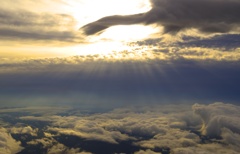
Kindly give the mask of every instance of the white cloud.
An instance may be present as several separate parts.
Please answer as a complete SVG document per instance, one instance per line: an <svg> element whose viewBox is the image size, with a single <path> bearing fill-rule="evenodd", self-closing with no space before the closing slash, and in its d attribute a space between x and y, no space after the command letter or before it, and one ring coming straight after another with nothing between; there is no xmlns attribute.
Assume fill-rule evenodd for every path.
<svg viewBox="0 0 240 154"><path fill-rule="evenodd" d="M19 152L24 148L19 145L22 144L18 141L17 141L14 139L12 137L7 131L5 128L0 128L0 154L10 154Z"/></svg>
<svg viewBox="0 0 240 154"><path fill-rule="evenodd" d="M35 145L40 144L44 147L42 148L49 148L53 146L53 145L58 143L56 140L50 137L50 138L45 137L45 138L38 139L32 140L27 143L30 145Z"/></svg>
<svg viewBox="0 0 240 154"><path fill-rule="evenodd" d="M146 140L141 141L137 143L139 145L143 147L152 149L156 148L160 148L167 147L171 149L182 147L189 147L196 146L199 142L200 140L198 136L188 131L184 131L179 129L170 129L170 127L166 133L167 134L161 134L155 135L152 139Z"/></svg>
<svg viewBox="0 0 240 154"><path fill-rule="evenodd" d="M159 152L155 152L149 149L145 150L141 150L137 152L133 153L136 154L162 154Z"/></svg>
<svg viewBox="0 0 240 154"><path fill-rule="evenodd" d="M9 130L10 133L15 134L29 134L33 136L37 136L38 128L34 129L30 126L25 126L27 127L11 127Z"/></svg>
<svg viewBox="0 0 240 154"><path fill-rule="evenodd" d="M226 128L222 128L221 133L221 137L223 138L223 142L227 144L231 144L229 145L234 149L238 151L240 151L240 134L238 133L234 133L230 130Z"/></svg>
<svg viewBox="0 0 240 154"><path fill-rule="evenodd" d="M221 129L223 128L227 128L233 132L239 134L240 132L240 122L239 124L240 118L240 107L231 104L217 103L213 103L215 104L205 105L201 105L197 104L193 105L193 109L196 114L200 116L203 121L203 124L201 130L202 134L209 136L215 137L221 135Z"/></svg>
<svg viewBox="0 0 240 154"><path fill-rule="evenodd" d="M62 144L59 143L53 146L49 149L48 148L47 154L75 154L80 153L79 150L81 150L77 148L77 149L72 148L70 149L65 146Z"/></svg>
<svg viewBox="0 0 240 154"><path fill-rule="evenodd" d="M191 107L189 104L181 105L158 105L150 107L127 108L116 109L110 112L86 115L82 115L74 116L56 116L46 115L42 117L28 116L19 118L23 120L47 121L52 124L48 127L45 133L47 138L51 138L53 131L55 136L62 134L78 136L90 140L97 140L117 144L122 141L131 140L134 145L149 149L146 151L139 151L139 153L147 152L150 153L156 148L166 148L175 154L190 153L209 154L215 152L222 154L226 153L230 153L234 154L240 152L239 128L240 107L232 104L214 103L215 104L205 105L196 104ZM197 131L207 136L206 137L203 142L199 135L195 133ZM40 143L46 143L46 139L45 141Z"/></svg>
<svg viewBox="0 0 240 154"><path fill-rule="evenodd" d="M48 149L47 152L47 154L89 154L91 153L80 150L80 148L69 148L62 144L57 142L54 138L50 137L44 137L46 138L37 139L33 140L27 143L30 145L35 145L40 144L44 146L42 147Z"/></svg>

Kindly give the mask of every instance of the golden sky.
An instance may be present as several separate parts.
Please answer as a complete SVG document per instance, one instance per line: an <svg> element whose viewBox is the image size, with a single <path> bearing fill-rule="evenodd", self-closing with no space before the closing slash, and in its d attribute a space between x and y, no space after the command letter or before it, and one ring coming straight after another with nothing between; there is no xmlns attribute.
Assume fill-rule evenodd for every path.
<svg viewBox="0 0 240 154"><path fill-rule="evenodd" d="M158 152L175 153L240 153L240 135L240 94L240 0L0 0L0 149L0 153L35 153L70 153L87 152L100 153L154 153Z"/></svg>
<svg viewBox="0 0 240 154"><path fill-rule="evenodd" d="M0 101L20 100L12 95L18 93L20 98L25 98L25 93L30 99L49 102L53 99L58 99L52 102L63 101L58 98L67 89L67 98L71 97L72 103L79 99L91 101L98 101L98 99L90 100L114 92L108 100L129 99L130 97L137 100L146 93L146 100L153 97L155 101L162 97L176 98L188 95L189 99L196 97L206 98L219 96L235 100L230 96L239 97L235 94L238 89L235 83L239 75L238 70L240 57L239 0L226 1L222 0L209 0L205 1L189 0L100 0L11 0L7 1L0 1L0 64L0 92L3 96ZM50 100L48 97L51 92L53 93ZM212 84L213 89L209 88L209 83ZM224 87L222 92L218 86ZM223 90L232 89L227 93ZM184 84L188 84L188 88L185 88ZM203 95L197 95L204 91Z"/></svg>
<svg viewBox="0 0 240 154"><path fill-rule="evenodd" d="M185 25L192 25L192 27L186 28L182 31L174 35L165 33L164 30L169 29L170 26L165 26L166 22L172 22L151 17L145 18L149 14L154 16L160 12L153 12L159 7L157 2L145 0L133 0L129 1L125 0L52 0L36 0L32 1L26 0L14 0L9 1L0 1L1 16L0 35L1 42L0 53L0 59L15 59L44 58L65 57L79 55L108 54L114 51L119 52L120 56L122 51L138 51L150 53L154 50L172 50L169 52L180 51L176 53L187 58L192 58L203 59L207 58L221 60L219 59L236 60L239 56L239 47L229 48L217 44L213 48L210 44L205 45L208 39L217 39L221 36L224 44L224 39L228 39L229 35L237 35L239 30L233 27L233 30L228 32L223 35L217 32L211 33L204 33L200 31L206 27L199 27L193 24L192 17L188 17L182 20L189 23ZM126 24L117 23L112 22L113 26L94 35L85 35L84 30L80 28L90 23L89 28L95 24L101 24L98 20L107 16L121 15L124 17L130 15L138 15L139 14L145 15L140 23ZM156 21L149 25L143 21L149 18ZM188 43L193 40L192 45L185 47L179 44L184 43ZM203 45L197 42L206 39ZM194 38L186 41L183 37ZM212 29L222 29L214 26L213 25ZM233 52L221 52L222 50L227 51L235 51ZM177 24L183 22L176 20ZM178 25L184 27L181 23ZM170 7L168 11L172 11Z"/></svg>
<svg viewBox="0 0 240 154"><path fill-rule="evenodd" d="M116 26L110 29L101 35L94 37L88 37L83 35L79 28L87 23L92 22L102 17L117 14L124 15L140 13L148 11L151 7L149 1L145 0L134 0L130 1L124 0L100 0L102 1L94 0L50 0L52 1L44 0L37 0L33 1L25 0L18 0L14 1L1 1L0 4L1 13L3 16L1 20L3 20L4 24L0 26L1 31L2 31L0 52L1 58L15 57L28 58L61 57L65 56L108 53L113 50L122 50L127 48L123 43L139 39L145 38L152 33L156 32L156 30L149 26L135 25L127 27L125 26Z"/></svg>

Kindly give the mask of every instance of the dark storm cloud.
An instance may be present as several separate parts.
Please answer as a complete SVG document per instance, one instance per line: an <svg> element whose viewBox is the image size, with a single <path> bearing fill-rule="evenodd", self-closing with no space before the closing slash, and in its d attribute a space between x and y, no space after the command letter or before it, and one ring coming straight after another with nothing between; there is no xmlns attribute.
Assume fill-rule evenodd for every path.
<svg viewBox="0 0 240 154"><path fill-rule="evenodd" d="M151 0L152 5L152 9L148 12L140 14L121 16L111 16L105 17L94 22L88 24L81 28L84 32L88 35L94 34L114 25L119 25L142 24L146 25L151 24L158 24L164 26L164 32L176 32L185 29L192 28L196 28L203 32L221 32L223 33L231 31L239 31L240 17L239 19L240 9L240 0L227 0L229 1L221 0L165 0Z"/></svg>
<svg viewBox="0 0 240 154"><path fill-rule="evenodd" d="M73 28L75 24L75 21L73 17L69 15L63 14L59 14L39 13L39 14L22 10L15 10L13 11L0 8L0 23L1 21L0 30L0 39L5 40L17 39L30 40L48 40L59 41L76 42L80 40L80 35L75 32Z"/></svg>

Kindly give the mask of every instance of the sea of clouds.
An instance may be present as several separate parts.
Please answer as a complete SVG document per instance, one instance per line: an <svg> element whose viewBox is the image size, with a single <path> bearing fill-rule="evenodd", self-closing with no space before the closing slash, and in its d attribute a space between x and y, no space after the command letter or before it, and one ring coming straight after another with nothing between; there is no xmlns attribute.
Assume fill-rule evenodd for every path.
<svg viewBox="0 0 240 154"><path fill-rule="evenodd" d="M29 108L1 109L1 113L5 114L16 113L28 113L28 115L19 116L19 120L23 123L28 121L37 122L45 122L49 123L44 128L44 136L38 137L39 128L25 125L18 123L14 125L3 119L1 122L0 145L1 153L16 153L24 149L20 141L15 140L11 135L18 134L27 134L36 137L26 143L29 145L35 145L40 144L47 149L48 153L89 153L80 148L71 148L59 142L55 139L56 136L67 135L76 136L87 140L100 141L112 144L119 144L124 141L132 141L133 146L138 146L146 150L135 151L136 154L147 153L157 153L155 149L169 149L170 153L175 154L206 154L215 153L222 154L226 153L231 154L236 154L240 152L240 106L218 102L211 104L196 104L192 105L184 104L171 104L148 106L141 106L125 108L119 108L106 112L86 114L78 110L57 108L53 111L52 108ZM64 112L69 114L62 115Z"/></svg>

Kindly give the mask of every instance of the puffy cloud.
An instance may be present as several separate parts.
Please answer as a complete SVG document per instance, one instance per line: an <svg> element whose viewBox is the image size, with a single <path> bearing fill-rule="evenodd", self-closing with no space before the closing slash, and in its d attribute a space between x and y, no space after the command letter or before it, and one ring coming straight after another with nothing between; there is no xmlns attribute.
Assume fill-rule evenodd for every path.
<svg viewBox="0 0 240 154"><path fill-rule="evenodd" d="M221 130L222 128L226 128L230 130L234 133L236 133L240 134L240 123L239 125L240 117L240 107L231 104L217 103L213 103L215 104L205 105L201 105L197 104L193 105L193 109L195 113L199 115L203 121L203 124L201 130L202 134L209 136L216 137L220 136L221 134Z"/></svg>
<svg viewBox="0 0 240 154"><path fill-rule="evenodd" d="M102 141L114 144L117 144L119 140L120 141L124 141L129 140L134 138L128 136L128 135L123 134L117 131L107 131L100 127L100 128L98 127L93 130L93 129L90 129L85 131L77 130L69 128L60 128L54 127L56 128L49 128L48 131L57 133L59 134L72 135L89 140L95 140ZM88 131L92 130L94 131L90 132Z"/></svg>
<svg viewBox="0 0 240 154"><path fill-rule="evenodd" d="M48 148L47 154L82 154L78 151L81 149L76 149L72 148L70 149L65 146L62 144L59 143L53 146L49 149Z"/></svg>
<svg viewBox="0 0 240 154"><path fill-rule="evenodd" d="M136 154L160 154L162 153L151 151L153 150L147 149L149 150L141 150L137 152L133 153Z"/></svg>
<svg viewBox="0 0 240 154"><path fill-rule="evenodd" d="M192 147L196 146L199 142L200 141L199 136L198 136L195 134L187 131L183 131L179 129L168 129L168 131L164 134L159 134L155 135L152 139L148 140L144 140L137 143L139 145L143 147L152 149L157 148L168 148L173 149L181 147Z"/></svg>
<svg viewBox="0 0 240 154"><path fill-rule="evenodd" d="M34 129L30 126L25 126L27 127L13 127L9 129L10 133L15 134L29 134L33 136L37 136L38 128Z"/></svg>
<svg viewBox="0 0 240 154"><path fill-rule="evenodd" d="M148 12L139 14L122 16L117 16L119 15L105 17L89 24L85 25L82 29L88 35L94 34L103 30L111 26L118 25L143 24L147 25L150 24L161 24L164 28L165 32L176 32L185 29L192 28L196 28L204 32L220 32L239 31L239 25L240 21L238 16L239 12L240 2L237 0L226 1L222 0L205 0L201 1L195 0L158 0L151 0L152 5L152 9ZM204 8L204 11L201 10Z"/></svg>
<svg viewBox="0 0 240 154"><path fill-rule="evenodd" d="M26 143L29 145L35 145L40 144L44 147L42 148L49 148L53 146L53 144L56 144L57 143L54 139L50 137L51 138L44 138L32 140Z"/></svg>
<svg viewBox="0 0 240 154"><path fill-rule="evenodd" d="M240 133L235 133L230 130L226 128L222 128L221 133L221 137L223 138L223 142L227 143L228 144L232 145L232 148L236 149L236 150L240 151Z"/></svg>
<svg viewBox="0 0 240 154"><path fill-rule="evenodd" d="M36 145L40 144L44 147L43 148L47 149L47 154L89 154L91 153L80 150L80 148L69 148L62 144L56 141L54 138L46 136L45 138L38 139L32 140L27 143L29 145Z"/></svg>
<svg viewBox="0 0 240 154"><path fill-rule="evenodd" d="M199 145L195 147L181 148L176 148L171 151L171 154L204 154L202 153L207 154L217 153L220 154L237 154L238 152L234 150L229 148L230 147L226 147L223 145L221 144L211 143L209 144L199 144Z"/></svg>
<svg viewBox="0 0 240 154"><path fill-rule="evenodd" d="M239 147L240 143L239 136L239 115L240 107L235 105L220 103L212 103L214 104L205 105L195 104L191 107L189 104L177 105L166 104L151 106L141 106L116 109L108 112L88 114L79 114L79 110L68 110L68 116L46 115L45 114L36 116L24 116L20 117L22 123L30 121L32 122L43 121L49 122L47 123L44 129L44 138L40 138L34 139L28 142L29 145L41 145L45 148L49 149L49 152L53 151L62 153L62 151L71 152L81 151L81 147L78 146L80 149L71 149L71 147L77 148L76 146L66 147L60 138L66 136L70 138L74 136L78 137L85 142L92 141L99 141L102 143L106 142L107 145L120 146L122 142L131 142L132 146L139 147L136 151L138 153L159 153L170 152L174 154L193 153L199 154L204 153L209 154L214 152L222 154L227 153L237 154L240 150ZM86 151L91 151L88 147Z"/></svg>
<svg viewBox="0 0 240 154"><path fill-rule="evenodd" d="M173 133L180 133L176 130L188 128L192 126L201 125L199 119L192 114L189 108L184 105L177 109L176 106L163 105L162 108L156 109L145 108L137 109L132 108L130 109L118 109L108 113L94 115L83 117L72 116L64 117L59 116L41 117L27 116L19 118L22 120L41 121L50 121L52 126L48 127L48 132L53 132L61 134L72 135L91 140L98 140L116 144L122 141L128 140L132 140L134 141L138 138L150 137L157 136L164 136L170 132L169 129L171 129ZM192 117L192 121L195 121L195 123L189 121L186 117L190 117L188 116ZM187 144L187 141L181 141L185 144ZM190 133L190 137L194 134ZM184 125L181 124L184 123ZM189 134L189 132L186 133Z"/></svg>
<svg viewBox="0 0 240 154"><path fill-rule="evenodd" d="M22 144L18 141L17 141L14 139L12 137L7 131L5 128L0 128L0 153L3 154L10 154L19 152L24 148L19 145Z"/></svg>

